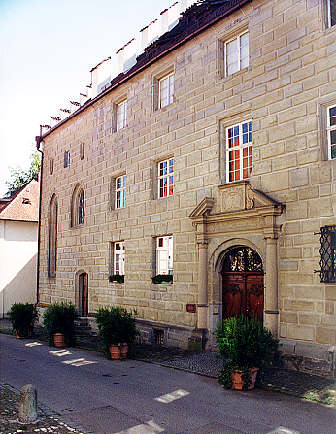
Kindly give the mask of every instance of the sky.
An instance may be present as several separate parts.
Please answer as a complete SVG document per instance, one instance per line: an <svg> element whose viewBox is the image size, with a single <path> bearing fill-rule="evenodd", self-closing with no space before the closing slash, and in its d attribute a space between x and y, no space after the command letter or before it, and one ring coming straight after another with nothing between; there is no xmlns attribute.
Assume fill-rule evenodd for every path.
<svg viewBox="0 0 336 434"><path fill-rule="evenodd" d="M173 4L175 0L4 0L0 0L0 188L0 198L6 193L6 183L10 178L9 167L28 169L30 162L29 156L35 149L35 136L39 135L39 126L44 123L70 100L79 100L79 95L90 82L90 69L107 57L112 55L127 42L138 34L139 30L159 15L162 10Z"/></svg>

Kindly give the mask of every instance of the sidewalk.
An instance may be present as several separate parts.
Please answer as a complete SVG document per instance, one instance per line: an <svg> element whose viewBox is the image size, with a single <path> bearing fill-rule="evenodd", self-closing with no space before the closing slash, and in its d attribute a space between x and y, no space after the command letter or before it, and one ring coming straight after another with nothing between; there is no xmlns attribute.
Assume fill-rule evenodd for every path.
<svg viewBox="0 0 336 434"><path fill-rule="evenodd" d="M291 370L275 367L277 368L267 368L264 373L262 380L257 386L261 388L280 392L305 399L336 407L336 379L326 378ZM135 350L134 358L140 360L165 366L215 378L217 377L221 369L221 362L217 358L216 353L210 351L202 353L192 353L178 349L164 348L154 348L150 346L138 345Z"/></svg>
<svg viewBox="0 0 336 434"><path fill-rule="evenodd" d="M281 392L301 398L336 407L336 379L332 378L326 378L300 372L276 367L265 370L262 380L257 386L261 388ZM221 362L217 358L215 353L210 351L202 353L198 353L190 352L175 348L156 347L151 345L137 344L129 357L151 363L155 363L175 369L179 369L198 374L216 378L221 370ZM100 351L102 347L97 337L96 345L92 347L92 338L86 343L82 338L77 347L96 351ZM10 326L8 321L0 320L0 332L10 333ZM40 330L35 338L45 340L47 339Z"/></svg>
<svg viewBox="0 0 336 434"><path fill-rule="evenodd" d="M5 434L24 433L47 432L61 434L69 433L80 434L85 434L81 431L69 426L60 420L58 416L46 407L38 406L38 422L33 424L22 424L17 421L17 414L19 398L19 391L7 384L0 384L0 434L7 433Z"/></svg>

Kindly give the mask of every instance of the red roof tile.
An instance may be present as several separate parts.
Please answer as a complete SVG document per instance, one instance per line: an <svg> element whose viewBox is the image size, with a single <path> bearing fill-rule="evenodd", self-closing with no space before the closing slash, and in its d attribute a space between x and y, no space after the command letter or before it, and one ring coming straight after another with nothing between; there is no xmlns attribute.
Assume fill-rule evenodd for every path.
<svg viewBox="0 0 336 434"><path fill-rule="evenodd" d="M16 194L10 199L9 203L5 204L3 200L0 200L0 220L8 220L31 221L38 221L39 213L39 183L33 179L31 182L24 187Z"/></svg>

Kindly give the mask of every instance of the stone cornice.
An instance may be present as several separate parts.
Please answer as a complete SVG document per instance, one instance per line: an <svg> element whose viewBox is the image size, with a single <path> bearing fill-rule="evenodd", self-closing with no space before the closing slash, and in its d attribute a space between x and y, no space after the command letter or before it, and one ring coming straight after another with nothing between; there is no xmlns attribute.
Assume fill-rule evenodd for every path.
<svg viewBox="0 0 336 434"><path fill-rule="evenodd" d="M214 199L209 197L205 197L200 203L192 212L189 216L191 219L195 219L200 218L203 220L204 217L208 216L212 209L214 205L215 201Z"/></svg>

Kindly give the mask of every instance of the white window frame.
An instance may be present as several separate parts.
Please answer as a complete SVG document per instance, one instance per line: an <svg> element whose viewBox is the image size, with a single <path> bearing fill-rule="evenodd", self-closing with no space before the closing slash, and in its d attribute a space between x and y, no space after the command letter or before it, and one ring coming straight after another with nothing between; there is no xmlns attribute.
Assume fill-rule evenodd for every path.
<svg viewBox="0 0 336 434"><path fill-rule="evenodd" d="M163 108L173 103L174 97L174 72L173 72L166 75L160 79L158 81L158 106L159 108ZM168 90L168 91L166 100L163 100L162 91L162 87L167 80Z"/></svg>
<svg viewBox="0 0 336 434"><path fill-rule="evenodd" d="M118 131L126 127L127 123L127 99L124 100L117 104L117 131Z"/></svg>
<svg viewBox="0 0 336 434"><path fill-rule="evenodd" d="M334 24L332 25L331 7L331 1L334 1L332 0L327 0L327 4L328 26L329 28L333 26L334 25L336 24ZM334 17L334 21L336 22L336 17Z"/></svg>
<svg viewBox="0 0 336 434"><path fill-rule="evenodd" d="M328 153L328 160L331 160L336 158L336 157L332 158L332 146L334 147L336 148L336 144L334 144L332 145L331 140L331 131L332 131L336 130L336 123L335 125L331 125L330 122L330 109L335 108L336 110L336 104L334 104L327 107L327 133Z"/></svg>
<svg viewBox="0 0 336 434"><path fill-rule="evenodd" d="M157 166L158 176L158 198L169 197L167 196L172 196L174 192L174 184L175 180L174 171L174 166L175 162L173 157L168 159L160 161ZM161 195L160 183L165 181L166 179L167 187L167 195L163 194ZM163 165L163 172L161 175L161 165ZM166 163L166 174L164 166ZM170 171L170 170L172 166L172 171ZM172 190L171 192L171 188L172 186Z"/></svg>
<svg viewBox="0 0 336 434"><path fill-rule="evenodd" d="M125 248L123 240L118 242L113 243L113 274L116 275L124 275L124 271L125 253Z"/></svg>
<svg viewBox="0 0 336 434"><path fill-rule="evenodd" d="M243 150L251 147L251 159L252 157L252 151L253 135L252 120L250 119L245 121L228 126L225 133L226 137L226 183L232 183L241 181L250 177L252 166L248 165L249 173L247 177L243 176L244 167L243 164ZM231 151L239 151L239 168L240 180L230 180L230 159L229 159ZM231 148L229 146L229 130L238 126L239 128L239 145ZM243 141L243 125L251 123L251 140L244 144ZM249 135L249 129L247 133Z"/></svg>
<svg viewBox="0 0 336 434"><path fill-rule="evenodd" d="M167 236L156 237L156 275L173 275L173 235Z"/></svg>
<svg viewBox="0 0 336 434"><path fill-rule="evenodd" d="M115 208L118 209L124 208L126 203L126 175L121 175L115 179Z"/></svg>
<svg viewBox="0 0 336 434"><path fill-rule="evenodd" d="M247 34L248 34L249 39L248 44L248 48L249 46L250 39L248 30L245 30L245 31L226 41L225 40L224 47L224 64L225 76L230 76L243 69L249 66L250 63L249 58L249 54L248 57L248 62L247 66L241 67L241 48L240 41L241 37ZM228 56L228 44L233 43L231 42L236 41L238 48L237 56L238 54L238 56L236 60L238 68L238 69L233 72L229 73L228 70L228 60L227 62Z"/></svg>

